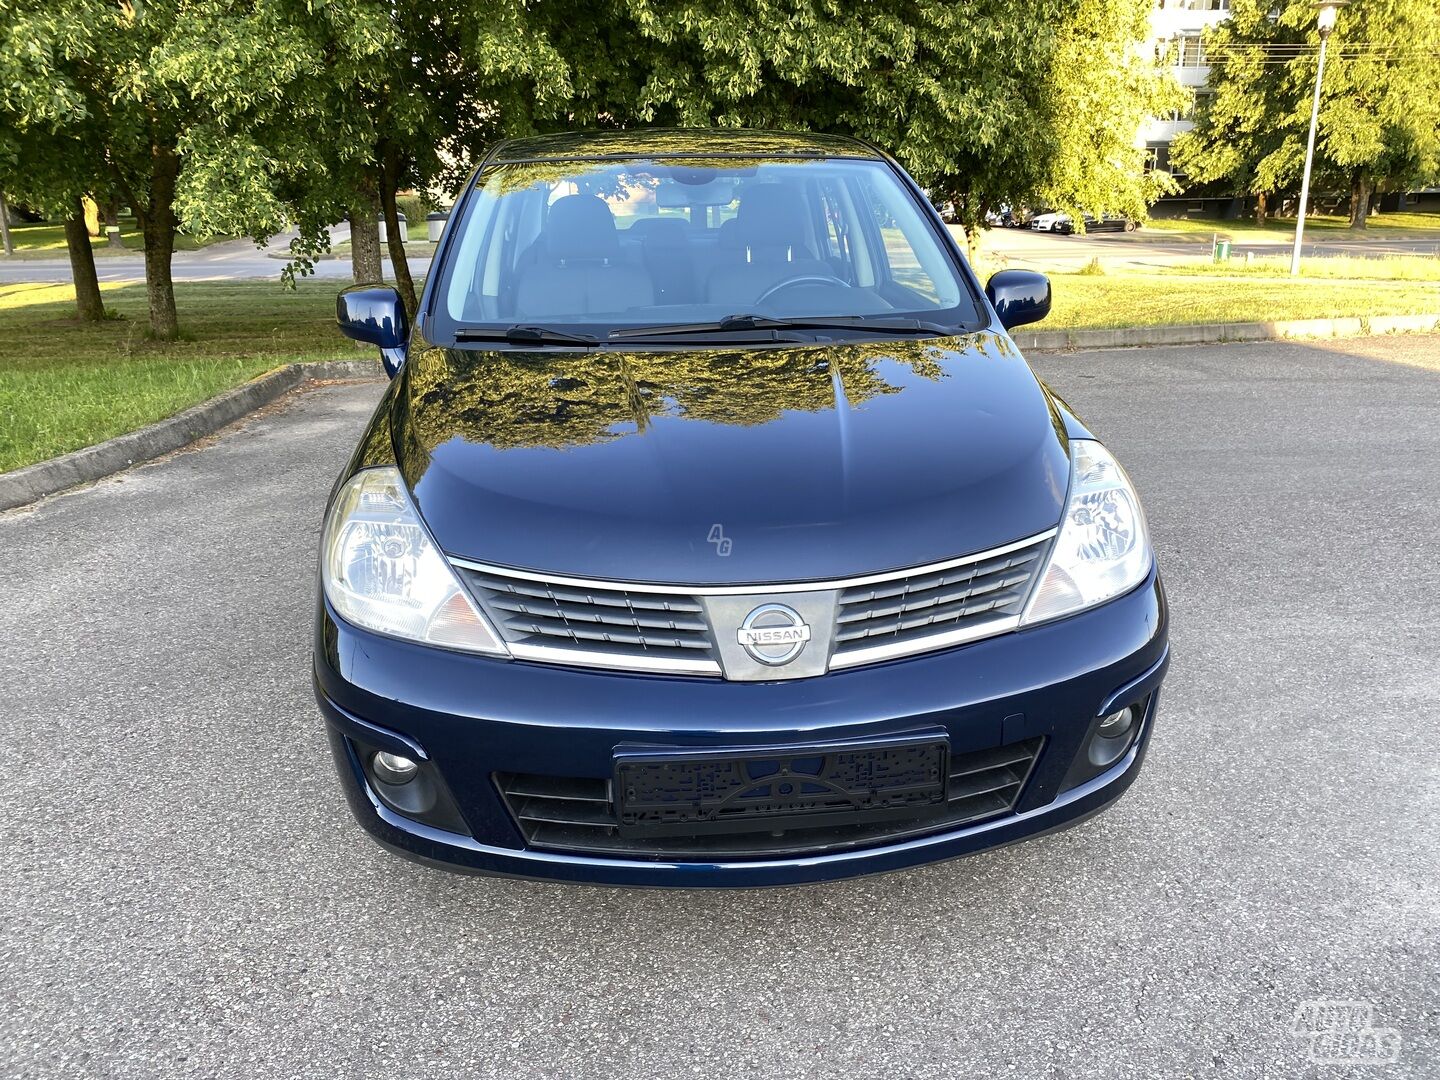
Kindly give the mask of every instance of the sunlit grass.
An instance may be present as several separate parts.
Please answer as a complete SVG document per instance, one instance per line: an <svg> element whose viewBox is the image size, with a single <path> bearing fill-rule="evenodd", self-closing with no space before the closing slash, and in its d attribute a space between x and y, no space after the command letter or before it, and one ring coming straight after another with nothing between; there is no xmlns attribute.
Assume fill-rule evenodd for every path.
<svg viewBox="0 0 1440 1080"><path fill-rule="evenodd" d="M10 230L16 258L59 258L67 256L67 249L62 222L13 223ZM131 217L122 217L119 221L122 243L127 251L136 252L143 251L144 243L137 222ZM202 240L183 234L178 234L175 239L176 250L195 250L228 238L224 237L209 237ZM125 254L112 248L105 236L91 237L92 249L96 255ZM0 259L6 258L0 250Z"/></svg>
<svg viewBox="0 0 1440 1080"><path fill-rule="evenodd" d="M1363 237L1371 233L1418 232L1440 232L1440 210L1411 211L1371 214L1365 230L1354 230L1349 227L1348 216L1307 214L1306 231L1316 230L1333 239L1338 234L1348 237ZM1145 231L1185 234L1219 235L1222 239L1249 236L1295 233L1295 217L1272 217L1261 227L1252 220L1220 220L1212 218L1152 218L1145 222Z"/></svg>
<svg viewBox="0 0 1440 1080"><path fill-rule="evenodd" d="M1440 314L1440 287L1423 283L1276 279L1258 276L1252 279L1166 274L1052 274L1053 306L1050 318L1034 326L1035 330L1277 321L1407 314Z"/></svg>
<svg viewBox="0 0 1440 1080"><path fill-rule="evenodd" d="M279 365L292 362L369 356L339 336L334 327L335 285L311 281L289 294L274 282L182 283L175 285L184 341L164 344L149 340L144 286L101 286L107 308L123 317L92 325L74 321L73 290L69 285L0 285L0 331L10 343L0 374L0 472L84 447L164 418Z"/></svg>
<svg viewBox="0 0 1440 1080"><path fill-rule="evenodd" d="M1424 255L1355 256L1309 256L1302 259L1300 276L1304 278L1393 281L1419 281L1440 282L1440 257ZM1258 257L1249 261L1234 256L1226 262L1216 263L1207 258L1194 260L1181 265L1159 268L1158 272L1168 274L1195 275L1290 277L1290 260L1288 255Z"/></svg>

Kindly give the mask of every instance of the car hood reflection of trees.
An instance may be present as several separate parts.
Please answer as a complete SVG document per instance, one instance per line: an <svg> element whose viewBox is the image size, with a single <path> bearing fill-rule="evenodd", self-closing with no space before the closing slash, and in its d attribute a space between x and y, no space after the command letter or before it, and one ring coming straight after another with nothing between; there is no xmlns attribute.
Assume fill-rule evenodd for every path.
<svg viewBox="0 0 1440 1080"><path fill-rule="evenodd" d="M818 579L924 563L1002 544L1050 528L1059 518L1069 469L1065 446L1049 401L1007 338L983 332L954 338L758 348L569 351L413 348L390 417L398 459L437 542L450 553L493 563L610 579L703 583ZM732 542L728 557L706 543L716 525Z"/></svg>

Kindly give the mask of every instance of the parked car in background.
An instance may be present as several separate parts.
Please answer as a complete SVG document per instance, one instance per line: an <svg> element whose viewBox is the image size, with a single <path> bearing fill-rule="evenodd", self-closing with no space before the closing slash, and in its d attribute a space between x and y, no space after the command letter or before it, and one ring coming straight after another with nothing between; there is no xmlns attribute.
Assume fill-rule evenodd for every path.
<svg viewBox="0 0 1440 1080"><path fill-rule="evenodd" d="M926 191L927 198L940 216L942 220L948 223L958 222L959 218L957 210L953 201L932 196Z"/></svg>
<svg viewBox="0 0 1440 1080"><path fill-rule="evenodd" d="M1096 217L1086 213L1084 217L1085 229L1086 233L1103 232L1132 232L1139 228L1139 223L1123 215L1117 215L1107 214ZM1070 231L1073 232L1073 225Z"/></svg>
<svg viewBox="0 0 1440 1080"><path fill-rule="evenodd" d="M1023 222L1012 207L1005 205L987 214L986 219L987 224L993 227L1015 228L1022 227Z"/></svg>
<svg viewBox="0 0 1440 1080"><path fill-rule="evenodd" d="M1086 212L1083 216L1084 229L1086 233L1111 231L1116 232L1123 231L1127 232L1136 230L1139 226L1137 222L1122 215L1105 214L1097 217ZM1068 214L1061 212L1044 212L1031 219L1030 228L1037 231L1043 231L1072 236L1076 230L1073 218Z"/></svg>
<svg viewBox="0 0 1440 1080"><path fill-rule="evenodd" d="M1073 231L1072 220L1069 215L1061 212L1046 210L1037 213L1030 218L1029 228L1034 231L1061 233Z"/></svg>
<svg viewBox="0 0 1440 1080"><path fill-rule="evenodd" d="M1001 270L982 285L933 207L893 158L857 141L819 134L716 130L549 135L498 144L479 165L444 231L413 323L393 288L355 285L337 299L342 332L378 347L393 380L332 492L325 516L313 650L314 689L346 795L362 827L396 853L456 870L615 885L729 886L788 885L896 869L1008 844L1081 820L1115 801L1139 773L1168 661L1167 605L1138 497L1117 460L1027 366L1008 331L1047 315L1050 282L1030 270ZM1104 879L1103 844L1088 872Z"/></svg>

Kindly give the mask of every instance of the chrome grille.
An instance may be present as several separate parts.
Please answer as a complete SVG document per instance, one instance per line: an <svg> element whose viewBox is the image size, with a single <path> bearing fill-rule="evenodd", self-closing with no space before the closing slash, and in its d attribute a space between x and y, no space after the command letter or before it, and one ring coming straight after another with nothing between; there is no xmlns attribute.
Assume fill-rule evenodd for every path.
<svg viewBox="0 0 1440 1080"><path fill-rule="evenodd" d="M838 581L726 586L676 586L596 581L512 569L451 558L516 658L632 671L723 676L721 637L732 644L741 616L717 616L713 627L707 614L743 598L745 608L765 602L786 603L787 594L827 595L825 603L834 607L834 642L824 669L838 669L905 657L1013 630L1055 531L978 554L909 570L866 575ZM827 610L818 640L829 642L830 617ZM746 677L731 669L730 678Z"/></svg>
<svg viewBox="0 0 1440 1080"><path fill-rule="evenodd" d="M591 663L632 659L649 668L719 672L702 606L692 595L628 590L621 587L576 586L467 569L467 581L516 655L525 655L527 648L546 651L535 658ZM569 657L553 653L562 649Z"/></svg>
<svg viewBox="0 0 1440 1080"><path fill-rule="evenodd" d="M871 582L842 591L837 614L835 661L842 664L848 659L861 662L877 650L922 651L936 637L933 647L1007 629L1018 618L1048 541L1044 540L1003 553L954 566Z"/></svg>

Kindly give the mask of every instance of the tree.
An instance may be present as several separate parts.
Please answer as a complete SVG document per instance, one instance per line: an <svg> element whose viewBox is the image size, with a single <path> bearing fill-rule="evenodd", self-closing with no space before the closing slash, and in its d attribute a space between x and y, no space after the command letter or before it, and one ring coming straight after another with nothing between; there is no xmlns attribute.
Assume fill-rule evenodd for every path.
<svg viewBox="0 0 1440 1080"><path fill-rule="evenodd" d="M554 88L567 85L568 68L548 42L525 0L450 6L423 0L337 0L321 5L285 0L255 0L252 15L236 15L233 5L208 16L223 28L172 44L172 67L186 71L191 87L203 77L207 100L221 120L198 126L181 145L195 162L181 182L178 204L187 222L208 232L261 231L286 221L299 227L291 272L306 272L310 259L328 246L328 225L349 218L355 280L379 280L382 267L375 223L377 210L384 215L395 283L412 314L418 302L398 226L397 192L404 189L456 188L485 146L507 130L528 130L529 114L519 102L560 101ZM212 47L209 36L237 37L244 33L263 34L269 46L278 41L283 62L275 73L275 94L257 94L244 75L253 58L237 52L235 71ZM242 17L265 26L224 28ZM244 116L243 131L237 134L235 116Z"/></svg>
<svg viewBox="0 0 1440 1080"><path fill-rule="evenodd" d="M68 113L78 105L75 99L62 92L46 97L24 81L27 71L21 58L24 26L6 19L0 32L0 189L24 203L63 220L79 319L98 322L105 315L81 201L93 185L98 168L92 129L83 121L76 122ZM4 213L4 200L0 198L0 213ZM0 14L6 9L0 0Z"/></svg>
<svg viewBox="0 0 1440 1080"><path fill-rule="evenodd" d="M1149 0L885 0L856 6L821 0L792 4L769 0L489 0L438 6L430 0L241 0L0 0L0 108L34 131L43 127L88 142L110 189L128 201L143 231L152 333L163 340L178 334L170 265L176 229L266 236L292 223L299 231L288 273L303 273L328 243L327 225L349 216L358 277L381 272L368 229L377 205L385 216L396 283L412 313L417 301L396 224L395 193L404 188L454 187L487 143L502 135L583 126L739 124L852 132L894 152L924 184L954 195L969 228L1000 202L1048 202L1075 210L1141 212L1157 181L1144 177L1134 137L1142 117L1168 101L1165 83L1135 49Z"/></svg>
<svg viewBox="0 0 1440 1080"><path fill-rule="evenodd" d="M1349 191L1351 227L1364 228L1375 190L1399 190L1440 177L1440 26L1440 7L1406 0L1369 0L1343 8L1328 45L1317 133L1315 175L1320 190ZM1314 5L1306 0L1234 0L1231 18L1206 34L1212 94L1197 114L1195 127L1172 144L1172 160L1195 180L1227 182L1237 193L1266 197L1298 187L1303 168L1319 44Z"/></svg>
<svg viewBox="0 0 1440 1080"><path fill-rule="evenodd" d="M105 315L92 249L81 199L94 188L95 159L84 142L72 135L57 134L45 127L22 130L15 120L0 110L0 189L24 204L63 221L76 298L77 316L83 321L100 321ZM5 213L5 200L0 197L0 213Z"/></svg>
<svg viewBox="0 0 1440 1080"><path fill-rule="evenodd" d="M124 195L143 230L151 329L156 337L168 339L178 336L169 266L174 234L173 192L180 165L174 148L183 113L173 102L157 102L148 82L148 57L162 44L174 13L146 7L82 2L17 0L6 13L7 38L0 50L8 75L11 109L23 129L49 132L53 145L76 144L86 160L104 164L115 189ZM45 185L52 200L74 205L68 185L53 181ZM29 166L42 150L34 144L22 164Z"/></svg>
<svg viewBox="0 0 1440 1080"><path fill-rule="evenodd" d="M180 333L170 266L184 205L194 208L207 187L239 197L186 223L202 233L212 221L223 221L227 230L264 236L284 225L284 204L272 189L268 157L253 133L266 115L296 104L285 95L302 74L325 66L287 13L309 11L302 1L260 0L238 4L207 0L0 0L0 110L23 130L49 133L56 144L69 140L83 148L86 161L105 169L104 195L119 195L130 207L142 230L151 335L172 341ZM55 201L69 202L70 193L57 184L46 190ZM42 149L33 145L21 164L27 169Z"/></svg>
<svg viewBox="0 0 1440 1080"><path fill-rule="evenodd" d="M894 0L848 5L818 0L797 4L766 0L586 0L564 5L537 5L528 13L536 38L568 61L569 78L527 96L520 82L496 102L508 128L524 128L516 114L538 129L589 124L740 125L815 129L856 134L896 154L922 184L954 198L966 227L973 229L999 204L1045 202L1073 209L1142 213L1164 179L1146 177L1136 135L1144 118L1174 102L1179 91L1134 46L1145 34L1149 0L981 0L971 3Z"/></svg>

